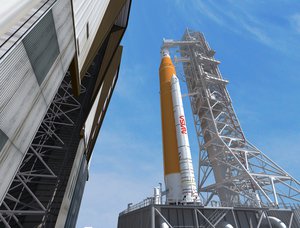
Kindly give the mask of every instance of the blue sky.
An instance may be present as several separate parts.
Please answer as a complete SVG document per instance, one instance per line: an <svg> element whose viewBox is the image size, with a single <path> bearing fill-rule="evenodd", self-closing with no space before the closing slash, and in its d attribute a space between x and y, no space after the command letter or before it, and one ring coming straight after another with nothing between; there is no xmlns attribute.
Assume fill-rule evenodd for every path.
<svg viewBox="0 0 300 228"><path fill-rule="evenodd" d="M124 49L119 78L94 151L90 169L90 178L86 185L79 216L77 227L81 228L85 226L113 228L117 226L118 213L126 208L128 202L136 203L151 195L154 187L163 180L161 131L158 72L160 61L160 48L163 38L180 39L186 27L203 32L211 47L217 52L215 56L221 62L220 69L224 78L230 81L228 89L245 135L250 141L298 180L300 179L300 146L300 122L299 118L300 108L300 1L284 0L239 1L229 0L220 1L186 0L165 0L141 1L133 0L128 28L122 42ZM198 149L188 99L184 97L185 109L189 130L193 160L196 166Z"/></svg>

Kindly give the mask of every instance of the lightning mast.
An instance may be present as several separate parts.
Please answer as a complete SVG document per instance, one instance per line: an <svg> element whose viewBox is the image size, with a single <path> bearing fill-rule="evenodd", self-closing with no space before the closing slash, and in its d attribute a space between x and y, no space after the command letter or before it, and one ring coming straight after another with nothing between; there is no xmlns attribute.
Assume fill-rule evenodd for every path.
<svg viewBox="0 0 300 228"><path fill-rule="evenodd" d="M228 81L223 79L218 67L220 62L213 57L215 53L209 46L201 32L186 31L181 41L168 40L164 40L164 48L179 48L181 57L176 59L177 62L182 62L187 85L200 149L199 156L198 191L201 197L201 201L207 206L218 197L222 206L280 207L288 208L291 203L300 203L300 183L280 167L273 161L248 141L243 132L235 112L233 108L231 99L226 88Z"/></svg>

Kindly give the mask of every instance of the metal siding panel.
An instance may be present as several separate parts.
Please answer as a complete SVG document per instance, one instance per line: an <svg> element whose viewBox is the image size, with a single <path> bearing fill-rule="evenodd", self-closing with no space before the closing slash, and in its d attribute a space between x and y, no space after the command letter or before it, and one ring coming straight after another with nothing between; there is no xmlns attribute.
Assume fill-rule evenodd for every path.
<svg viewBox="0 0 300 228"><path fill-rule="evenodd" d="M234 226L235 224L235 220L233 216L233 213L235 213L234 210L231 210L230 213L229 211L225 217L225 221L229 222L230 224Z"/></svg>
<svg viewBox="0 0 300 228"><path fill-rule="evenodd" d="M23 43L30 60L33 69L37 78L39 84L41 84L59 53L59 50L56 33L54 22L51 9L41 20L30 32L23 40Z"/></svg>
<svg viewBox="0 0 300 228"><path fill-rule="evenodd" d="M0 129L0 153L2 149L6 143L8 139L7 135Z"/></svg>
<svg viewBox="0 0 300 228"><path fill-rule="evenodd" d="M21 42L1 63L0 61L0 114L13 95L14 95L26 77L28 72L33 72L24 47Z"/></svg>
<svg viewBox="0 0 300 228"><path fill-rule="evenodd" d="M170 223L173 227L176 223L177 225L178 220L177 211L176 209L170 209L172 208L168 209L169 211L169 218L168 218L170 222Z"/></svg>
<svg viewBox="0 0 300 228"><path fill-rule="evenodd" d="M243 225L241 226L244 228L248 228L249 226L248 220L246 216L247 211L236 211L237 217L238 222Z"/></svg>
<svg viewBox="0 0 300 228"><path fill-rule="evenodd" d="M253 211L251 212L245 212L249 222L250 227L257 227L258 223L258 221L255 213L253 213ZM234 224L233 222L230 224Z"/></svg>
<svg viewBox="0 0 300 228"><path fill-rule="evenodd" d="M21 42L0 64L0 88L1 93L0 124L0 129L6 134L9 139L2 149L0 156L0 201L2 201L3 197L9 186L28 148L31 141L37 130L39 124L43 117L46 110L46 104L41 94L40 89L35 76L25 49Z"/></svg>
<svg viewBox="0 0 300 228"><path fill-rule="evenodd" d="M58 41L60 52L68 46L68 42L73 35L73 27L72 18L71 5L70 1L64 0L62 0L57 2L57 3L52 9L53 18L56 30L57 41Z"/></svg>
<svg viewBox="0 0 300 228"><path fill-rule="evenodd" d="M60 228L65 226L65 225L70 207L72 202L73 194L74 194L77 181L80 177L82 171L80 168L83 162L86 162L86 156L84 155L85 149L84 141L82 138L77 149L76 156L73 163L72 168L64 195L64 196L60 210L58 216L55 226L56 228Z"/></svg>
<svg viewBox="0 0 300 228"><path fill-rule="evenodd" d="M68 213L67 220L66 218L65 228L74 227L76 226L76 223L80 206L83 193L86 181L87 181L88 174L87 161L86 163L86 158L85 154L82 158L80 168L78 175L78 179L77 179L72 199Z"/></svg>
<svg viewBox="0 0 300 228"><path fill-rule="evenodd" d="M42 84L41 87L42 92L45 98L46 103L49 105L50 105L63 79L64 75L65 75L63 71L61 62L59 58L54 62L54 63L48 73L48 74Z"/></svg>
<svg viewBox="0 0 300 228"><path fill-rule="evenodd" d="M72 38L69 42L69 44L65 50L65 51L61 53L61 59L64 72L66 72L68 70L72 60L74 58L75 52L75 43L73 37Z"/></svg>
<svg viewBox="0 0 300 228"><path fill-rule="evenodd" d="M4 8L6 13L3 17L0 24L0 36L3 34L7 33L13 27L18 26L20 20L21 20L29 14L33 7L37 4L39 0L33 0L29 1L17 0L13 4L5 3L7 4L2 4L1 8Z"/></svg>
<svg viewBox="0 0 300 228"><path fill-rule="evenodd" d="M194 213L194 209L183 209L183 225L189 227L193 227L196 225L194 224L195 218Z"/></svg>
<svg viewBox="0 0 300 228"><path fill-rule="evenodd" d="M96 35L96 33L101 23L106 10L110 1L108 0L99 1L97 0L91 0L87 2L77 1L79 0L73 0L75 23L75 28L76 40L79 39L79 51L80 55L78 56L79 70L80 72L83 65L89 50ZM87 38L86 31L86 25L89 21L89 38Z"/></svg>
<svg viewBox="0 0 300 228"><path fill-rule="evenodd" d="M42 91L46 100L47 104L50 104L64 76L67 71L72 60L74 56L75 51L75 47L73 33L74 35L73 28L71 6L70 1L65 0L61 0L52 8L53 20L56 31L57 40L60 51L60 58L56 59L49 70L47 76L45 76L44 80L41 84Z"/></svg>
<svg viewBox="0 0 300 228"><path fill-rule="evenodd" d="M44 97L40 94L35 101L31 109L19 130L18 133L14 139L13 142L19 149L22 153L26 153L28 149L30 144L33 139L38 128L47 110L47 106L45 102Z"/></svg>
<svg viewBox="0 0 300 228"><path fill-rule="evenodd" d="M17 162L22 160L23 154L11 143L7 143L6 145L1 152L0 157L0 203L2 203L2 201L9 186L19 166L19 162Z"/></svg>
<svg viewBox="0 0 300 228"><path fill-rule="evenodd" d="M27 71L26 75L24 80L17 91L15 92L13 97L9 101L6 105L1 111L0 120L0 129L7 134L7 135L12 141L18 129L26 118L29 112L34 104L36 98L39 94L40 90L33 72Z"/></svg>
<svg viewBox="0 0 300 228"><path fill-rule="evenodd" d="M75 52L74 32L73 27L73 22L72 13L71 2L67 0L61 0L54 6L52 10L54 22L55 24L57 37L60 51L61 55L61 59L63 67L65 73L68 69L70 64L74 56Z"/></svg>
<svg viewBox="0 0 300 228"><path fill-rule="evenodd" d="M17 42L21 41L22 37L24 36L26 32L30 31L31 28L40 18L53 4L56 0L44 0L42 1L36 1L39 2L29 9L31 10L24 17L20 18L16 24L9 28L6 33L0 36L0 61L2 60L1 59L6 57L5 55L9 54L11 50L13 50L14 46L17 45ZM22 10L27 10L24 7L22 7ZM31 3L35 1L37 0L32 0ZM9 36L12 35L11 37Z"/></svg>

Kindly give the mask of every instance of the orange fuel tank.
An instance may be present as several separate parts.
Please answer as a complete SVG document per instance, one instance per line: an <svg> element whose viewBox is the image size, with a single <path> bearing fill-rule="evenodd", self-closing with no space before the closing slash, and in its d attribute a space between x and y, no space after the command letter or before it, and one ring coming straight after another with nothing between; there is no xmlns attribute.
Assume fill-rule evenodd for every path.
<svg viewBox="0 0 300 228"><path fill-rule="evenodd" d="M170 57L168 50L163 49L161 62L159 70L160 84L160 94L161 108L162 130L163 153L164 163L164 172L165 182L167 193L167 203L173 203L180 202L182 197L180 170L178 150L176 134L176 130L173 109L171 87L171 79L173 75L176 75L175 68Z"/></svg>

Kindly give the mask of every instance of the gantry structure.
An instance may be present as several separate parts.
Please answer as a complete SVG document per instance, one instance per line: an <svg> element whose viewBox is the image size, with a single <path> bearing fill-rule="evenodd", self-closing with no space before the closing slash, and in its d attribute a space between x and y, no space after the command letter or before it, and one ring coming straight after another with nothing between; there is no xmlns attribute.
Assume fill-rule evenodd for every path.
<svg viewBox="0 0 300 228"><path fill-rule="evenodd" d="M182 40L163 40L162 51L169 50L177 66L177 77L183 71L182 79L186 82L199 146L198 191L201 200L192 204L183 203L177 204L163 203L162 196L167 194L161 186L154 189L154 195L137 204L128 204L128 208L119 214L118 228L161 227L171 228L182 227L228 228L233 227L251 228L256 227L296 228L300 226L300 214L299 199L300 187L299 182L246 139L232 105L232 101L226 88L228 80L223 79L218 67L220 62L214 58L215 51L210 48L202 33L189 30L185 30ZM180 57L176 57L173 53L180 53Z"/></svg>
<svg viewBox="0 0 300 228"><path fill-rule="evenodd" d="M178 227L235 228L296 228L300 227L300 214L299 199L300 187L299 182L246 139L232 105L231 99L226 88L228 80L223 79L218 67L220 62L214 58L215 51L210 48L202 33L189 30L185 30L182 40L164 40L162 48L163 54L167 48L177 65L176 74L186 83L199 145L198 192L201 199L200 202L188 203L163 203L163 197L167 191L162 191L162 186L154 188L154 196L148 198L137 204L128 204L128 208L119 214L118 228L137 228L142 227L153 228L160 227L173 228ZM174 53L179 53L180 57L176 57Z"/></svg>
<svg viewBox="0 0 300 228"><path fill-rule="evenodd" d="M89 167L94 147L119 75L120 63L123 49L120 43L127 28L131 1L127 0L80 1L76 0L45 0L27 1L17 0L10 4L4 4L5 14L0 20L0 227L10 228L55 227L75 227L86 182L88 178Z"/></svg>
<svg viewBox="0 0 300 228"><path fill-rule="evenodd" d="M164 40L163 44L164 48L175 49L180 53L180 57L174 59L177 62L181 62L183 67L184 77L187 85L199 146L198 191L205 205L213 205L217 203L220 206L239 206L284 208L288 208L300 202L300 183L266 155L247 140L241 126L233 107L232 102L226 87L229 80L224 80L218 67L221 62L214 58L215 51L210 48L202 33L193 31L187 29L183 36L182 40L177 41L173 40Z"/></svg>

